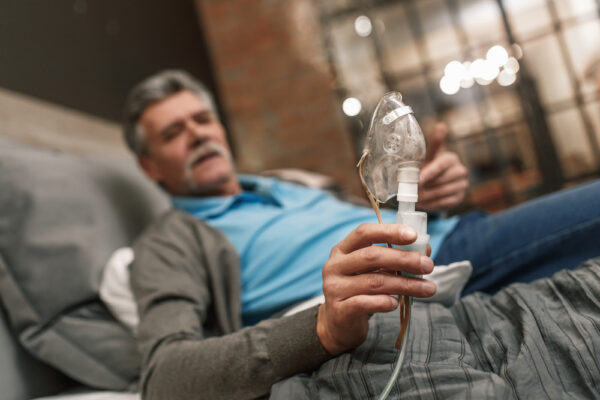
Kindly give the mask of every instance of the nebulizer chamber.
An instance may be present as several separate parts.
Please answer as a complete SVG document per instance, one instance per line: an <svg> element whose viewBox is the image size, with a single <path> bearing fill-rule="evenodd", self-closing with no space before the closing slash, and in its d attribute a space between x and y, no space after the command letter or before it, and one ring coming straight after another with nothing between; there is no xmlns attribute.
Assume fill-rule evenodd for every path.
<svg viewBox="0 0 600 400"><path fill-rule="evenodd" d="M425 158L426 147L424 136L411 108L403 103L401 93L391 91L383 96L374 111L369 129L365 148L359 165L363 183L379 217L378 203L387 203L395 196L398 202L397 223L412 227L417 233L417 240L409 245L397 247L426 255L429 238L427 231L427 213L414 210L418 198L419 164ZM405 335L401 339L397 361L393 372L379 399L386 399L399 375L406 352L406 343L410 330L410 309ZM403 271L404 276L416 276ZM410 299L408 306L412 303Z"/></svg>

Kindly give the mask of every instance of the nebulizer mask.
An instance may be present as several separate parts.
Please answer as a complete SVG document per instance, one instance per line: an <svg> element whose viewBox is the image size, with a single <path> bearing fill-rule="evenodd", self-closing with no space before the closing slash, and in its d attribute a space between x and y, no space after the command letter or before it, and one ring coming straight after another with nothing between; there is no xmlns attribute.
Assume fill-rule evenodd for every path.
<svg viewBox="0 0 600 400"><path fill-rule="evenodd" d="M419 165L425 157L426 149L425 139L411 108L403 103L401 93L391 92L383 96L374 111L367 136L366 144L358 166L362 184L381 223L379 204L388 202L396 196L398 203L397 223L412 227L417 233L417 240L410 245L399 247L408 250L415 251L426 255L429 238L427 234L427 213L415 211L415 205L418 199ZM399 296L401 329L396 342L396 348L400 350L394 371L379 399L386 399L398 376L403 362L406 350L406 337L410 327L410 315L412 300L409 296ZM403 272L403 275L413 275Z"/></svg>

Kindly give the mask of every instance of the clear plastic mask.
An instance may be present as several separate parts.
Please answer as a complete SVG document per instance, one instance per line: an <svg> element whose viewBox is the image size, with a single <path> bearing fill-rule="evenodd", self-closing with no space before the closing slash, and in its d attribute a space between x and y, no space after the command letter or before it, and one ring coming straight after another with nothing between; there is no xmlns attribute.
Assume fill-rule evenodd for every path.
<svg viewBox="0 0 600 400"><path fill-rule="evenodd" d="M363 151L363 157L366 157L363 173L367 187L378 202L385 203L397 194L398 187L398 173L399 167L408 163L417 165L424 159L426 150L425 138L411 108L402 102L402 95L398 92L389 92L382 97L374 111L367 136L366 145Z"/></svg>

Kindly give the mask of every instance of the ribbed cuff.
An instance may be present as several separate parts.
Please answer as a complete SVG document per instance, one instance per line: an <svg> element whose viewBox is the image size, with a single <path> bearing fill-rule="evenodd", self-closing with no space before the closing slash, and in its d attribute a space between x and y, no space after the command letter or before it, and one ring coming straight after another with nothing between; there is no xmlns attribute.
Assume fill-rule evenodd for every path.
<svg viewBox="0 0 600 400"><path fill-rule="evenodd" d="M279 320L279 326L271 330L267 341L267 345L273 366L280 379L302 372L308 371L314 369L333 357L324 348L317 337L316 328L318 305L288 317L284 317Z"/></svg>

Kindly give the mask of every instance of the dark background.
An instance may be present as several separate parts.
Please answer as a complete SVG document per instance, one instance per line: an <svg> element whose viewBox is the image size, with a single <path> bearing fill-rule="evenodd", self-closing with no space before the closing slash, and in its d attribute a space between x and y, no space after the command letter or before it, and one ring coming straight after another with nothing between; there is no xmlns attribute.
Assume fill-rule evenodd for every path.
<svg viewBox="0 0 600 400"><path fill-rule="evenodd" d="M164 68L183 68L203 80L213 92L217 93L207 47L200 27L196 8L193 1L128 0L124 1L58 0L2 0L0 4L0 86L9 89L115 121L120 120L125 97L131 87L145 77Z"/></svg>

